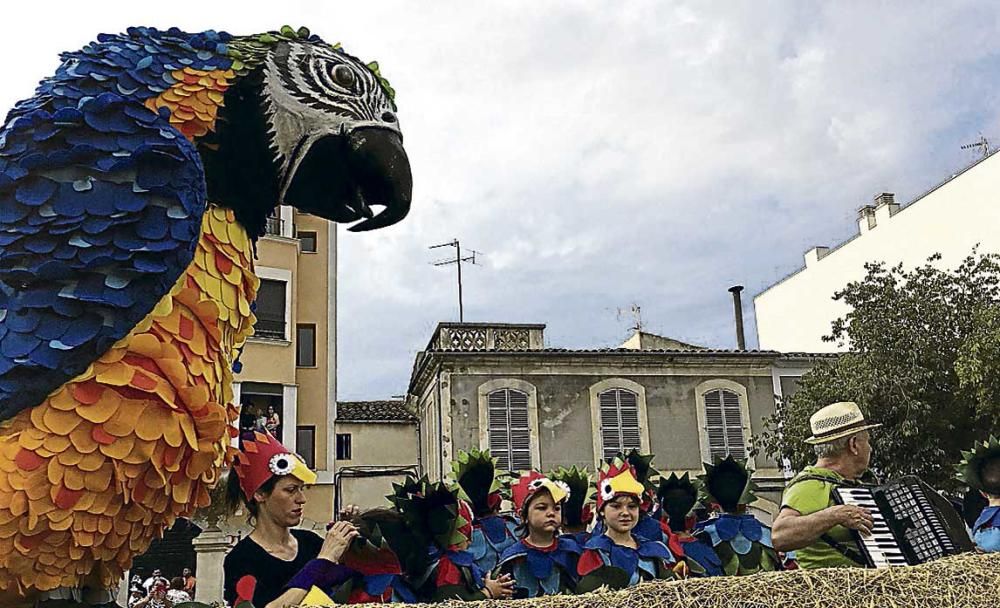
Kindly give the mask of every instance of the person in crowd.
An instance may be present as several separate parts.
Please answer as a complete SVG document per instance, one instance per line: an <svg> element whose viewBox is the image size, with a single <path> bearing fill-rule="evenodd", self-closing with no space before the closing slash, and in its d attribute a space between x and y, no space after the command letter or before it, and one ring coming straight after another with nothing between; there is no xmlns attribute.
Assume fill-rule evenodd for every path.
<svg viewBox="0 0 1000 608"><path fill-rule="evenodd" d="M468 550L472 535L472 509L467 502L458 498L458 490L449 488L442 482L429 482L426 477L419 479L410 477L402 484L394 485L394 493L389 498L411 527L422 532L429 541L428 553L432 562L422 584L418 585L418 594L426 601L442 601L452 599L467 601L508 598L512 595L514 581L507 574L494 579L490 573L481 570Z"/></svg>
<svg viewBox="0 0 1000 608"><path fill-rule="evenodd" d="M265 415L264 427L267 433L277 436L278 434L278 429L281 423L280 418L273 406L268 406L266 417Z"/></svg>
<svg viewBox="0 0 1000 608"><path fill-rule="evenodd" d="M306 486L315 482L316 476L297 455L291 452L272 436L265 433L255 433L244 438L235 464L228 480L228 501L233 511L241 501L250 515L251 532L234 546L224 560L224 598L231 606L248 599L256 608L276 608L300 603L312 588L332 588L350 577L351 572L338 562L348 546L358 535L357 529L347 521L339 521L331 525L323 538L311 531L295 529L302 519Z"/></svg>
<svg viewBox="0 0 1000 608"><path fill-rule="evenodd" d="M430 567L426 537L409 525L398 510L383 508L375 508L353 514L351 521L359 531L360 537L352 543L342 557L342 563L352 571L352 576L337 588L324 591L331 602L336 604L385 603L415 603L417 598L410 581L421 581Z"/></svg>
<svg viewBox="0 0 1000 608"><path fill-rule="evenodd" d="M694 530L697 520L694 510L698 503L699 487L700 481L691 479L687 472L679 478L674 472L669 475L660 477L656 495L659 507L660 523L664 541L675 556L684 560L688 576L707 576L709 567L713 566L721 572L721 565L715 552L710 545L695 537Z"/></svg>
<svg viewBox="0 0 1000 608"><path fill-rule="evenodd" d="M162 574L162 572L158 567L152 571L151 576L146 579L142 584L142 586L146 593L148 595L153 585L158 582L161 582L165 585L169 586L169 582Z"/></svg>
<svg viewBox="0 0 1000 608"><path fill-rule="evenodd" d="M576 581L576 565L581 549L571 537L558 535L562 521L562 507L570 496L570 490L565 483L553 481L535 470L522 475L512 488L513 502L521 521L520 531L521 539L502 553L497 568L498 572L511 577L515 585L514 597L525 598L574 592Z"/></svg>
<svg viewBox="0 0 1000 608"><path fill-rule="evenodd" d="M636 476L636 480L645 488L641 498L639 520L633 531L638 536L652 540L662 540L662 534L660 520L659 506L655 498L656 486L651 479L656 472L652 465L655 454L643 454L634 448L626 454L620 453L616 456L631 465Z"/></svg>
<svg viewBox="0 0 1000 608"><path fill-rule="evenodd" d="M170 580L170 585L166 592L166 598L175 604L192 601L192 596L184 590L184 581L183 577L175 577Z"/></svg>
<svg viewBox="0 0 1000 608"><path fill-rule="evenodd" d="M190 568L185 567L182 571L182 577L184 580L184 585L183 589L193 598L195 597L195 592L197 580Z"/></svg>
<svg viewBox="0 0 1000 608"><path fill-rule="evenodd" d="M488 572L494 569L500 556L506 548L518 541L515 532L517 523L513 518L500 513L504 493L509 490L507 483L508 475L497 470L495 459L488 450L481 451L474 448L467 452L459 451L456 459L452 464L453 473L459 493L459 497L469 502L473 511L473 532L469 550L477 564L483 570Z"/></svg>
<svg viewBox="0 0 1000 608"><path fill-rule="evenodd" d="M1000 552L1000 440L991 436L988 440L977 444L971 452L962 452L965 457L959 468L959 477L969 486L971 491L979 492L988 502L975 520L971 528L973 540L980 551L987 552Z"/></svg>
<svg viewBox="0 0 1000 608"><path fill-rule="evenodd" d="M838 402L822 408L810 417L812 436L805 440L814 446L817 457L816 464L805 468L789 482L784 491L779 512L773 523L772 538L774 549L783 552L794 551L798 566L804 569L828 567L865 567L865 561L850 530L854 530L863 535L870 535L874 522L871 514L860 506L835 504L831 493L835 487L855 485L868 468L872 451L869 431L882 425L869 423L855 402Z"/></svg>
<svg viewBox="0 0 1000 608"><path fill-rule="evenodd" d="M127 601L127 608L134 608L135 604L142 600L146 595L145 590L140 586L134 586L134 585L130 588L129 595Z"/></svg>
<svg viewBox="0 0 1000 608"><path fill-rule="evenodd" d="M553 481L565 483L569 488L570 494L562 506L562 521L561 534L572 538L582 548L590 536L588 529L594 520L593 503L593 484L591 476L586 467L578 469L575 465L569 468L560 467L548 475Z"/></svg>
<svg viewBox="0 0 1000 608"><path fill-rule="evenodd" d="M577 585L577 592L590 591L604 585L614 589L637 585L640 581L675 577L672 568L676 563L676 558L662 541L645 539L632 533L639 520L640 506L646 489L636 478L634 470L628 462L616 458L612 463L603 465L597 484L597 510L602 532L591 537L586 544L578 562L578 574L581 578Z"/></svg>
<svg viewBox="0 0 1000 608"><path fill-rule="evenodd" d="M711 547L717 559L699 562L712 575L744 575L782 569L781 560L772 546L770 529L756 518L748 507L757 500L755 493L756 487L752 479L752 471L748 469L743 461L730 456L723 459L716 457L714 463L704 463L705 474L700 477L703 497L702 502L713 506L714 515L696 526L696 537L705 544Z"/></svg>
<svg viewBox="0 0 1000 608"><path fill-rule="evenodd" d="M152 582L148 595L138 600L133 606L133 608L173 608L174 602L167 597L168 587L162 578Z"/></svg>

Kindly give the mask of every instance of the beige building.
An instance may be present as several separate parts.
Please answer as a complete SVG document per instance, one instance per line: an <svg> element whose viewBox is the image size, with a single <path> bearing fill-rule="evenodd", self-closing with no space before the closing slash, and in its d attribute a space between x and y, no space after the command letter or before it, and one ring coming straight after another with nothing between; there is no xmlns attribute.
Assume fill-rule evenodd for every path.
<svg viewBox="0 0 1000 608"><path fill-rule="evenodd" d="M240 428L254 428L272 408L281 422L276 431L283 444L299 453L318 474L318 482L310 491L305 517L316 522L330 521L333 511L333 494L336 451L333 447L336 412L336 234L334 224L282 205L275 216L269 220L266 235L258 240L255 270L261 282L255 307L257 319L254 336L250 338L240 357L243 369L235 376L234 393L242 408Z"/></svg>
<svg viewBox="0 0 1000 608"><path fill-rule="evenodd" d="M419 470L418 419L406 407L402 400L338 402L336 427L337 491L336 500L338 506L353 504L363 508L389 505L385 498L391 491L392 482L401 482L408 473L417 474Z"/></svg>
<svg viewBox="0 0 1000 608"><path fill-rule="evenodd" d="M457 450L488 447L504 468L516 471L531 468L548 471L560 466L588 466L593 472L601 461L632 448L655 455L654 466L661 471L701 473L702 463L727 454L752 459L762 491L757 506L765 517L774 510L786 477L780 464L761 454L752 455L754 437L761 431L764 418L774 412L775 399L796 391L798 378L826 355L711 349L639 332L617 349L565 349L544 347L544 325L457 323L440 323L425 350L418 353L409 385L411 408L420 417L420 460L424 471L434 480L447 475Z"/></svg>
<svg viewBox="0 0 1000 608"><path fill-rule="evenodd" d="M822 341L822 336L830 334L831 322L849 312L845 304L832 299L833 294L851 282L865 277L865 263L879 261L892 265L901 263L908 268L920 266L934 253L942 253L941 268L954 268L978 244L980 253L1000 252L1000 208L995 199L1000 187L1000 155L993 153L903 206L896 203L892 194L881 194L870 204L859 209L858 235L834 247L816 246L804 254L804 267L764 290L754 298L754 304L759 348L781 351L831 352L839 348L836 344Z"/></svg>

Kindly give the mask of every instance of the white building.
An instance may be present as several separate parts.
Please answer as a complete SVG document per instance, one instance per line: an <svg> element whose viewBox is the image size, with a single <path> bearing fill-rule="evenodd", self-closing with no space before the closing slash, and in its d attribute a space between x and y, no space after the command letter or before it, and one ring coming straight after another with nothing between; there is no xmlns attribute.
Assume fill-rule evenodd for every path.
<svg viewBox="0 0 1000 608"><path fill-rule="evenodd" d="M858 214L859 234L835 247L818 246L806 251L804 267L764 290L754 298L757 333L760 349L782 351L830 352L838 349L836 344L822 341L822 336L830 334L831 323L848 311L847 306L831 297L849 283L865 276L864 263L878 261L893 265L902 263L906 269L921 266L933 252L942 254L941 268L954 268L978 243L980 253L1000 251L1000 154L992 154L961 172L904 206L898 205L888 193L877 196L873 204L862 207Z"/></svg>

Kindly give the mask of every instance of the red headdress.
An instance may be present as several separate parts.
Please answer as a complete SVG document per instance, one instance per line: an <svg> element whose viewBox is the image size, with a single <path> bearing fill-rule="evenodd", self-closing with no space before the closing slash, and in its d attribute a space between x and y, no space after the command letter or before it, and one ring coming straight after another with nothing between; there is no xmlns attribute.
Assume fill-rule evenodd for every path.
<svg viewBox="0 0 1000 608"><path fill-rule="evenodd" d="M641 503L646 488L637 479L634 467L626 461L616 458L611 464L605 464L599 473L597 484L597 509L599 513L604 504L618 496L626 495L633 496Z"/></svg>
<svg viewBox="0 0 1000 608"><path fill-rule="evenodd" d="M309 469L299 456L291 452L269 433L254 432L252 438L244 438L234 468L239 479L241 489L249 501L255 493L272 476L292 475L306 484L314 484L317 478L315 473Z"/></svg>
<svg viewBox="0 0 1000 608"><path fill-rule="evenodd" d="M531 497L541 490L548 490L554 502L558 503L568 498L571 490L564 482L554 481L537 471L529 471L521 475L512 487L512 500L516 509L519 513Z"/></svg>

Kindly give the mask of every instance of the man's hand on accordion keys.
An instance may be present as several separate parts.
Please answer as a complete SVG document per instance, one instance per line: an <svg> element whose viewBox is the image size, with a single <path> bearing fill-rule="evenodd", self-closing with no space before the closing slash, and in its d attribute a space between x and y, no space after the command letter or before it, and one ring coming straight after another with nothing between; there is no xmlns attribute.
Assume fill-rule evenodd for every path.
<svg viewBox="0 0 1000 608"><path fill-rule="evenodd" d="M828 508L835 513L839 524L847 528L858 531L863 536L870 536L874 525L874 519L870 512L865 508L853 505L843 504L839 504Z"/></svg>

